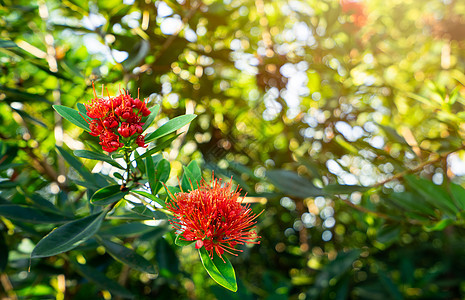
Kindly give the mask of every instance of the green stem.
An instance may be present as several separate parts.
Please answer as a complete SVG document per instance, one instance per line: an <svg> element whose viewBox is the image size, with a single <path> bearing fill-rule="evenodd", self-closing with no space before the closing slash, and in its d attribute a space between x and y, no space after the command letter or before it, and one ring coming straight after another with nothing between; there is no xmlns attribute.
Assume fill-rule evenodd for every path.
<svg viewBox="0 0 465 300"><path fill-rule="evenodd" d="M130 158L130 151L129 153L126 149L124 156L125 154L126 167L126 171L127 175L126 180L123 184L124 188L129 183L130 177L130 163L131 165Z"/></svg>

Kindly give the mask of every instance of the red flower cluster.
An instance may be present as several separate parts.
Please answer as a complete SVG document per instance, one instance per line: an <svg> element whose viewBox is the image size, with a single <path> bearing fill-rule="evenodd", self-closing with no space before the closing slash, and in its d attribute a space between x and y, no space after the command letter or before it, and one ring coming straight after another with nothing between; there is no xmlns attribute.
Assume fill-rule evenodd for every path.
<svg viewBox="0 0 465 300"><path fill-rule="evenodd" d="M123 140L128 145L135 141L138 146L142 147L146 147L144 140L145 136L141 135L143 131L141 119L149 115L150 111L146 106L145 102L138 99L133 99L127 92L118 96L113 97L111 96L98 98L94 90L94 98L89 103L85 105L88 117L93 118L89 123L91 132L90 134L94 136L99 136L101 146L104 151L112 152L124 146Z"/></svg>
<svg viewBox="0 0 465 300"><path fill-rule="evenodd" d="M171 221L173 226L178 232L182 232L182 238L188 241L196 241L195 248L200 249L203 245L212 259L214 251L219 257L225 252L238 256L232 251L243 251L233 248L237 245L247 243L257 244L260 242L255 240L259 237L255 231L251 230L256 223L255 219L259 216L254 214L249 205L243 205L239 199L240 195L238 189L232 190L232 181L222 186L220 180L215 179L209 185L204 181L201 182L199 188L188 193L182 192L171 195L174 200L167 204L167 208L172 212L177 219Z"/></svg>
<svg viewBox="0 0 465 300"><path fill-rule="evenodd" d="M367 17L365 13L365 6L363 2L354 0L341 0L341 4L342 10L345 13L350 15L350 19L353 24L357 27L359 28L363 27L366 23L367 19Z"/></svg>

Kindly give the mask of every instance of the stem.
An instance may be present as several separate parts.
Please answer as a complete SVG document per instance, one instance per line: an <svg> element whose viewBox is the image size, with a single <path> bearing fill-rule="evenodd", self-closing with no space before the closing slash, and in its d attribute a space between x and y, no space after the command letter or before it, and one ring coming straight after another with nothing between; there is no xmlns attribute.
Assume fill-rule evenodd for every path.
<svg viewBox="0 0 465 300"><path fill-rule="evenodd" d="M129 153L126 149L124 156L125 160L127 167L126 165L126 170L127 176L125 182L123 182L123 187L124 189L129 182L130 178L130 164L131 166L130 157L130 151Z"/></svg>

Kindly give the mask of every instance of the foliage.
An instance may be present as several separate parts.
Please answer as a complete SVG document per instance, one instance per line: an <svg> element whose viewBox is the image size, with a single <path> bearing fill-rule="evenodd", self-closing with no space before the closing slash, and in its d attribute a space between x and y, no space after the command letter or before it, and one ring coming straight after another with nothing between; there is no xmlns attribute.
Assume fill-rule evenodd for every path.
<svg viewBox="0 0 465 300"><path fill-rule="evenodd" d="M5 1L0 1L0 55L2 74L0 78L0 229L0 268L2 276L0 291L13 298L99 299L103 297L230 299L349 299L458 299L464 297L463 234L465 199L463 176L464 94L463 20L465 5L459 1L341 1L333 0L289 1L90 1ZM212 267L210 273L217 281L236 275L238 292L232 293L214 283L201 266L215 263L215 257L199 256L193 244L179 247L164 210L165 199L170 197L163 187L164 182L172 194L178 192L177 184L188 188L188 167L193 160L201 166L203 177L216 176L230 178L248 194L245 199L257 213L263 209L256 226L262 244L243 248L240 256L229 257L236 274ZM122 87L134 96L140 86L140 95L148 95L153 127L145 127L149 152L133 151L131 169L138 181L151 189L119 190L124 179L125 159L116 153L108 155L99 151L98 138L89 135L79 113L92 97L91 81L117 92ZM139 203L118 202L109 214L109 205L122 198L144 200L158 209L152 210ZM68 233L67 240L55 239L61 231ZM198 114L194 120L184 115ZM189 129L180 127L190 122Z"/></svg>

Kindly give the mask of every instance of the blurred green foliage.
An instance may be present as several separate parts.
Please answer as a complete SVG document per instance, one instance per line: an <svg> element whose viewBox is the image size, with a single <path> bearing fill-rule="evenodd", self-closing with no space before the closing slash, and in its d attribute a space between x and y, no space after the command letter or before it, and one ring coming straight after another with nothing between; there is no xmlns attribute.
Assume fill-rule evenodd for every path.
<svg viewBox="0 0 465 300"><path fill-rule="evenodd" d="M0 0L0 136L2 140L0 151L0 254L1 292L13 299L108 299L112 297L214 299L461 299L465 296L464 229L465 192L463 182L465 78L464 35L465 4L459 1L367 1L362 4L366 22L360 24L353 22L354 11L343 9L344 1L187 0L171 1L22 1ZM91 81L99 88L104 83L112 95L122 88L149 98L149 105L162 104L155 124L185 113L197 114L186 135L181 135L163 155L170 165L169 180L174 183L191 160L200 162L207 178L213 169L216 176L233 177L257 210L265 209L257 224L262 244L244 248L239 257L230 257L238 279L238 293L231 293L214 284L205 273L193 245L182 249L174 244L175 237L165 220L149 221L142 214L138 222L133 215L115 215L106 219L98 233L106 247L93 237L70 252L45 259L28 260L37 241L56 226L48 223L51 217L57 225L96 209L88 203L93 192L117 179L109 165L89 160L69 159L71 151L95 146L97 141L81 129L59 117L52 109L52 103L73 107L92 98ZM145 260L156 266L156 275L139 271L113 258L111 247L116 242L134 250Z"/></svg>

